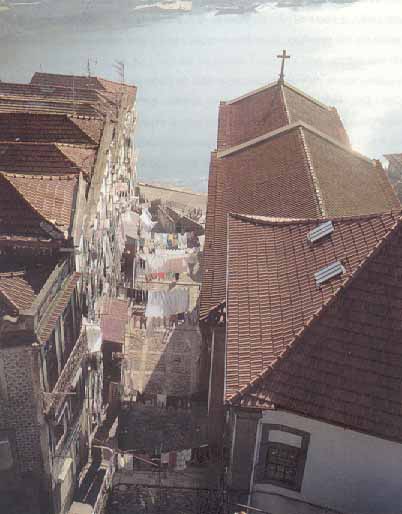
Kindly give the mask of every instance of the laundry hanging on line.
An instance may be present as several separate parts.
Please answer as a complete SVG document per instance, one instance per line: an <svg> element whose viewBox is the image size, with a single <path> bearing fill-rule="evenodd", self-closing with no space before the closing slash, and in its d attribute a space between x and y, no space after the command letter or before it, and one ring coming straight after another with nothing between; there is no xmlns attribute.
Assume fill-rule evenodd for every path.
<svg viewBox="0 0 402 514"><path fill-rule="evenodd" d="M169 291L149 291L148 296L148 301L145 313L145 317L155 317L162 318L188 311L189 309L189 290L186 288L175 288Z"/></svg>

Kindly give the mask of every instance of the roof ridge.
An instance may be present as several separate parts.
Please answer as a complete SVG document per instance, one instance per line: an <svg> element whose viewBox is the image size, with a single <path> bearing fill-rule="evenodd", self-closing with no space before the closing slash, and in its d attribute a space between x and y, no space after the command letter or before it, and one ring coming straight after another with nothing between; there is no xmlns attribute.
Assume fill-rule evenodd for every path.
<svg viewBox="0 0 402 514"><path fill-rule="evenodd" d="M72 180L77 179L77 174L75 173L47 174L39 173L31 172L33 173L19 172L1 171L1 164L0 166L0 172L6 177L20 178L32 180L46 180L53 181Z"/></svg>
<svg viewBox="0 0 402 514"><path fill-rule="evenodd" d="M156 185L151 183L141 182L137 182L138 186L147 187L153 187L170 191L187 194L199 196L203 197L207 196L207 193L192 191L184 190L172 187L165 186L161 185Z"/></svg>
<svg viewBox="0 0 402 514"><path fill-rule="evenodd" d="M264 371L260 373L246 385L241 388L230 396L227 401L233 402L241 396L245 395L252 387L265 379L269 374L273 372L278 363L298 344L304 335L310 328L314 322L322 316L339 296L340 292L345 290L356 278L371 259L378 253L385 242L402 225L402 216L399 216L392 227L388 231L374 246L356 268L337 289L334 294L323 303L313 314L301 329L295 335L291 341Z"/></svg>
<svg viewBox="0 0 402 514"><path fill-rule="evenodd" d="M315 172L312 160L308 146L306 142L302 128L299 128L299 135L302 142L302 146L305 154L305 162L306 160L308 170L309 170L315 195L320 213L324 216L326 215L326 210L324 205L324 201L321 195L318 178Z"/></svg>
<svg viewBox="0 0 402 514"><path fill-rule="evenodd" d="M346 146L312 126L300 120L257 137L235 146L217 152L217 157L222 158L268 140L281 135L294 129L300 127L311 132L319 137L336 146L348 153L373 165L373 160L354 150Z"/></svg>
<svg viewBox="0 0 402 514"><path fill-rule="evenodd" d="M289 83L285 81L282 82L278 81L274 81L266 85L251 91L242 95L231 100L225 101L226 105L230 105L238 102L255 95L270 89L276 86L286 87L296 93L308 100L314 103L323 109L331 112L335 109L329 106L309 95L305 93L301 90Z"/></svg>
<svg viewBox="0 0 402 514"><path fill-rule="evenodd" d="M295 224L305 224L317 222L323 222L327 221L340 222L364 220L375 218L381 218L385 216L393 216L394 214L402 217L402 209L399 211L392 211L381 213L374 213L358 215L340 216L330 217L332 216L325 216L318 218L287 218L267 216L251 215L233 212L229 212L228 215L233 218L245 221L252 222L254 221L258 223L272 225L282 224L286 225Z"/></svg>
<svg viewBox="0 0 402 514"><path fill-rule="evenodd" d="M288 132L293 130L301 125L300 121L284 126L252 139L240 144L231 147L224 150L217 150L217 158L220 159L248 148L260 143L264 142L270 139Z"/></svg>
<svg viewBox="0 0 402 514"><path fill-rule="evenodd" d="M334 111L334 108L329 106L309 95L305 93L301 90L291 84L287 82L283 82L283 86L286 87L297 94L314 103L323 109L327 111L332 112Z"/></svg>
<svg viewBox="0 0 402 514"><path fill-rule="evenodd" d="M4 272L0 272L0 278L12 278L15 276L22 276L26 274L26 270L22 270L18 271L14 271Z"/></svg>
<svg viewBox="0 0 402 514"><path fill-rule="evenodd" d="M225 103L226 105L230 105L238 102L249 97L265 91L279 85L278 81L274 81L266 85L244 94L231 100L226 101Z"/></svg>
<svg viewBox="0 0 402 514"><path fill-rule="evenodd" d="M291 120L290 111L289 111L287 102L283 87L283 83L281 81L280 86L280 90L284 107L285 114L287 118L289 125L291 122Z"/></svg>

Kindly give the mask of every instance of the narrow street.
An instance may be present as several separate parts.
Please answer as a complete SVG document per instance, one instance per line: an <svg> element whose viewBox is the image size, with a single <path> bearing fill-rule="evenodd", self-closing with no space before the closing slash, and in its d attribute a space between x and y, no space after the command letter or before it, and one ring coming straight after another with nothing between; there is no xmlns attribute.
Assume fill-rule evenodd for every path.
<svg viewBox="0 0 402 514"><path fill-rule="evenodd" d="M128 286L128 319L121 354L121 372L120 405L116 440L108 443L118 448L117 465L108 504L108 514L141 513L221 513L224 502L221 480L222 462L209 450L207 432L207 402L199 398L199 369L201 346L201 336L198 324L198 304L201 276L199 259L203 244L203 227L198 221L204 210L192 206L186 193L185 205L178 206L177 199L181 195L174 193L176 202L154 199L150 202L143 198L140 210L130 215L126 233L138 242L133 251L134 257L127 260L126 275ZM146 194L154 194L148 186Z"/></svg>

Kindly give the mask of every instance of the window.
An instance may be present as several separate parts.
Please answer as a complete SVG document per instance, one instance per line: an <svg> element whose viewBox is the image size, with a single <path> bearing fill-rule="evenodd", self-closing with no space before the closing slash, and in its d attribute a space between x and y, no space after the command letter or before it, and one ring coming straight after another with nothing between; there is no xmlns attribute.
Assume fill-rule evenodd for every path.
<svg viewBox="0 0 402 514"><path fill-rule="evenodd" d="M11 443L9 435L4 432L0 432L0 472L9 470L14 466L14 461Z"/></svg>
<svg viewBox="0 0 402 514"><path fill-rule="evenodd" d="M261 434L261 438L258 462L256 468L255 481L261 483L269 483L286 488L300 491L302 482L310 435L299 430L280 425L275 425L263 424Z"/></svg>

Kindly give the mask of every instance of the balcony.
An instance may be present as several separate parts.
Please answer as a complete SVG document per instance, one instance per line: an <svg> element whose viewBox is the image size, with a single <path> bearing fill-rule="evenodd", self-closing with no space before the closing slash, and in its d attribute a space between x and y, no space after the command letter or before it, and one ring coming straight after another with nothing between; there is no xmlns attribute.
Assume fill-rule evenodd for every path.
<svg viewBox="0 0 402 514"><path fill-rule="evenodd" d="M53 390L49 393L45 393L44 408L45 415L55 414L60 410L67 396L71 391L73 387L73 382L81 366L84 359L88 353L88 344L86 332L82 331L59 377Z"/></svg>

